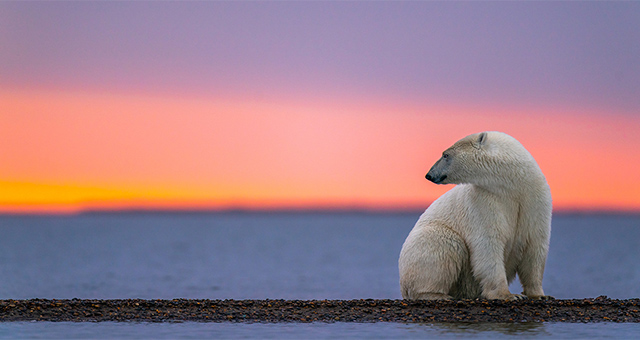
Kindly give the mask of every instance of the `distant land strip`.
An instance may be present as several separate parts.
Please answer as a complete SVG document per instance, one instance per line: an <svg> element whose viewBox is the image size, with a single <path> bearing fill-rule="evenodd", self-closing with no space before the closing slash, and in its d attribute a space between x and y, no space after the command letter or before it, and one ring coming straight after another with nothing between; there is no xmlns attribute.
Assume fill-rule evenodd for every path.
<svg viewBox="0 0 640 340"><path fill-rule="evenodd" d="M603 296L591 299L556 300L540 301L533 300L513 301L489 300L431 301L387 300L364 299L360 300L195 300L191 299L153 300L130 299L122 300L88 300L82 299L60 300L52 299L0 300L0 321L62 321L85 322L120 321L164 322L194 321L199 322L242 322L246 323L309 322L355 322L366 323L377 322L422 323L476 322L493 323L552 322L640 322L640 299L616 300Z"/></svg>

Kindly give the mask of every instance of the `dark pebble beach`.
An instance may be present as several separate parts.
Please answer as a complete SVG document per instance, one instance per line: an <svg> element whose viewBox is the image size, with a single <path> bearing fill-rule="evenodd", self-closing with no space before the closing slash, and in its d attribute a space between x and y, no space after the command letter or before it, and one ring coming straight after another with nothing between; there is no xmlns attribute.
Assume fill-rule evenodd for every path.
<svg viewBox="0 0 640 340"><path fill-rule="evenodd" d="M536 301L532 300L514 301L488 300L432 301L384 300L193 300L189 299L157 300L128 299L124 300L54 300L42 299L20 300L0 300L0 321L63 321L86 322L119 321L168 322L190 321L205 322L245 322L249 323L264 322L268 323L283 322L388 322L411 323L464 322L494 322L498 323L529 322L640 322L640 299L616 300L603 297L591 299Z"/></svg>

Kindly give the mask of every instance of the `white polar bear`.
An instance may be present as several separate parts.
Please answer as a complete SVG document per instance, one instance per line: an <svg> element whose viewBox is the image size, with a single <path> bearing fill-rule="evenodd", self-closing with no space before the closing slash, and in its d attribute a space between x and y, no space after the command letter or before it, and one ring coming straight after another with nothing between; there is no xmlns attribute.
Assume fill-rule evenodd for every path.
<svg viewBox="0 0 640 340"><path fill-rule="evenodd" d="M403 244L399 260L400 283L403 299L472 299L476 298L512 300L526 298L522 295L511 294L508 286L517 274L523 287L523 294L532 299L551 299L544 294L542 286L543 274L549 245L552 201L549 187L543 174L531 154L514 138L501 132L483 132L465 137L443 152L442 156L429 171L425 178L437 184L459 184L435 201L421 216Z"/></svg>

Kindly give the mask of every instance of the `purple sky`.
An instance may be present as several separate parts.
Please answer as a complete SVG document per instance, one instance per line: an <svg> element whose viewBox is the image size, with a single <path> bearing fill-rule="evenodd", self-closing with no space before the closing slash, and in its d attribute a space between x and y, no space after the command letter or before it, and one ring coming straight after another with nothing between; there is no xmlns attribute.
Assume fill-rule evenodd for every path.
<svg viewBox="0 0 640 340"><path fill-rule="evenodd" d="M260 96L323 96L390 97L399 99L485 105L491 104L527 105L541 103L547 106L608 109L621 113L636 114L640 113L640 2L225 2L0 2L0 86L129 91L149 91Z"/></svg>

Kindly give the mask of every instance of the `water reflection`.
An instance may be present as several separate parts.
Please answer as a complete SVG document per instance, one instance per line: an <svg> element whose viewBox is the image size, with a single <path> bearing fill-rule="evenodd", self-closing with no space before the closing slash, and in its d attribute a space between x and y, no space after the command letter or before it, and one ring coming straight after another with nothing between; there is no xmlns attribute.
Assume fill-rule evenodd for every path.
<svg viewBox="0 0 640 340"><path fill-rule="evenodd" d="M486 336L495 335L542 336L549 336L550 334L547 330L544 323L529 322L523 323L442 323L420 324L411 325L411 327L428 327L431 332L435 330L444 335L472 335L481 333Z"/></svg>

